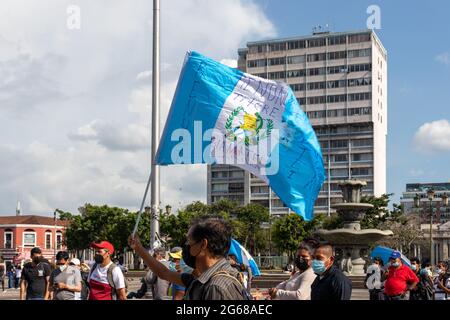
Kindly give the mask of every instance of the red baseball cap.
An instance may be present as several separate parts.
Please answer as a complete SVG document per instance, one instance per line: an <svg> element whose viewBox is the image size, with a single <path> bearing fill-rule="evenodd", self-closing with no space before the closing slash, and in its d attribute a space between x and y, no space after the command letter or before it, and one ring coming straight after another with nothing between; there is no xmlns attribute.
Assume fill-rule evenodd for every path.
<svg viewBox="0 0 450 320"><path fill-rule="evenodd" d="M102 241L98 243L92 243L91 246L92 248L101 249L107 249L111 255L114 251L114 247L110 242L106 241Z"/></svg>

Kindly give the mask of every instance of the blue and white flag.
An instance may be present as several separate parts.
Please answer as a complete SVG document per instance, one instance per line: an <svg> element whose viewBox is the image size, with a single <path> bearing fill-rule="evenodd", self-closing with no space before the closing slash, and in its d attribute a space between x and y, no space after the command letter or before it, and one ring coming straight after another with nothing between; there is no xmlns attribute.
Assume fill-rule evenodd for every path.
<svg viewBox="0 0 450 320"><path fill-rule="evenodd" d="M156 157L156 162L161 165L202 163L234 165L250 172L268 184L285 205L308 221L312 219L314 204L326 175L325 174L320 146L314 131L307 117L300 107L294 94L288 85L254 76L226 66L195 52L189 52L186 57Z"/></svg>
<svg viewBox="0 0 450 320"><path fill-rule="evenodd" d="M232 255L236 256L236 259L238 263L243 264L250 267L252 272L252 276L260 276L261 274L259 268L253 258L248 252L239 242L234 239L232 239L228 255Z"/></svg>

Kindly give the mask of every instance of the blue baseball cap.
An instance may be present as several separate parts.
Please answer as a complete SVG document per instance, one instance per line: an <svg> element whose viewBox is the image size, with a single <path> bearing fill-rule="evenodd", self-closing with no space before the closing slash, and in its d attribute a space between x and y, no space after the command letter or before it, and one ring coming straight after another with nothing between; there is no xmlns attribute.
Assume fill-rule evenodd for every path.
<svg viewBox="0 0 450 320"><path fill-rule="evenodd" d="M393 259L401 258L401 253L398 251L393 251L391 254L390 258Z"/></svg>

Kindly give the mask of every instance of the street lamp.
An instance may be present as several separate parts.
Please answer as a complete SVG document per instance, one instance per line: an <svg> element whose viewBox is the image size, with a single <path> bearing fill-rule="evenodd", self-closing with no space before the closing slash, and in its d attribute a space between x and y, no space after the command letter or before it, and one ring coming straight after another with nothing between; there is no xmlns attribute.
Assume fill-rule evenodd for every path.
<svg viewBox="0 0 450 320"><path fill-rule="evenodd" d="M56 264L56 254L57 238L57 233L56 229L57 219L56 217L58 208L54 212L54 260Z"/></svg>
<svg viewBox="0 0 450 320"><path fill-rule="evenodd" d="M432 265L433 261L433 247L432 230L433 216L432 201L434 197L435 193L433 189L428 189L427 194L427 196L430 202L430 262Z"/></svg>
<svg viewBox="0 0 450 320"><path fill-rule="evenodd" d="M447 193L445 193L441 196L442 200L442 204L444 207L448 207L448 198Z"/></svg>

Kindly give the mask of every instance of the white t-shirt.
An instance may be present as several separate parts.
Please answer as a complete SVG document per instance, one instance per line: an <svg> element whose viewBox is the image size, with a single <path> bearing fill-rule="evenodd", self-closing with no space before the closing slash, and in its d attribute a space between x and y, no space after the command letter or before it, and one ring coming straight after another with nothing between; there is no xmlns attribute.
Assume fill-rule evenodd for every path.
<svg viewBox="0 0 450 320"><path fill-rule="evenodd" d="M108 284L109 284L107 276L107 272L109 267L112 263L111 261L107 266L103 267L101 265L97 265L97 266L93 272L89 275L89 277L88 281L92 280L91 279L101 283ZM116 290L120 289L125 288L125 283L124 276L120 268L121 267L116 266L113 270L112 275ZM91 268L91 270L93 266L92 264Z"/></svg>

